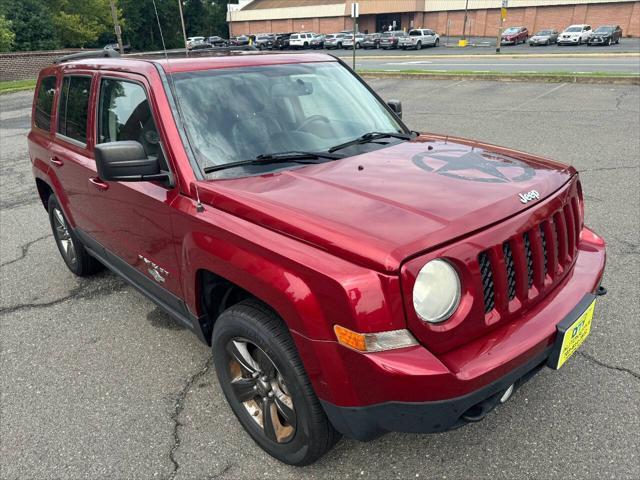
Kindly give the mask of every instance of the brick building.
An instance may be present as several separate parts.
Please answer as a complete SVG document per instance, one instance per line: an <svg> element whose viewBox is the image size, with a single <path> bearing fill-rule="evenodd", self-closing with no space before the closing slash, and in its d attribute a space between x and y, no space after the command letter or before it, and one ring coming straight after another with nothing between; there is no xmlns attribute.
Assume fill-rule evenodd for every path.
<svg viewBox="0 0 640 480"><path fill-rule="evenodd" d="M351 11L351 0L241 0L238 5L229 5L228 19L231 35L271 32L311 31L321 33L332 33L352 28ZM640 36L640 0L509 0L506 25L523 25L534 31L544 28L554 28L561 30L570 24L588 23L595 27L604 24L616 24L621 26L626 36ZM363 32L379 31L393 24L399 29L407 29L413 27L430 27L441 33L454 36L462 34L465 0L359 0L360 7L359 30ZM494 36L499 22L501 0L469 0L467 31L471 36Z"/></svg>

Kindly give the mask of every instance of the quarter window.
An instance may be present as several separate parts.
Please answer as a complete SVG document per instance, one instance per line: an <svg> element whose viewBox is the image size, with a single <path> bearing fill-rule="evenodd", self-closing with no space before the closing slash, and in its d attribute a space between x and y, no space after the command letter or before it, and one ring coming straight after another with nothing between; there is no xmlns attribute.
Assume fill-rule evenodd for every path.
<svg viewBox="0 0 640 480"><path fill-rule="evenodd" d="M35 126L46 131L50 131L51 125L51 117L56 85L56 76L50 76L48 77L44 77L41 81L36 100L34 122Z"/></svg>
<svg viewBox="0 0 640 480"><path fill-rule="evenodd" d="M57 131L62 135L85 144L87 140L87 128L88 108L92 77L66 76L63 81L61 93L58 120L58 127Z"/></svg>
<svg viewBox="0 0 640 480"><path fill-rule="evenodd" d="M132 140L141 143L149 156L157 156L159 151L159 137L144 88L136 83L114 79L103 79L101 83L99 111L98 116L99 122L98 143L105 143L119 141Z"/></svg>

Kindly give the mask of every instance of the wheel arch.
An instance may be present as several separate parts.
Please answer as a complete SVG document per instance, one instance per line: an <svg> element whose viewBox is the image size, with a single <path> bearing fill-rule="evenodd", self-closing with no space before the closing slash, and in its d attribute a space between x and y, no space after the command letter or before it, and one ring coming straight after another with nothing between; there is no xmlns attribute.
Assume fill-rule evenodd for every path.
<svg viewBox="0 0 640 480"><path fill-rule="evenodd" d="M45 210L48 210L48 203L50 196L54 193L52 187L46 182L40 178L36 177L35 182L36 180L36 185L39 197L42 203Z"/></svg>

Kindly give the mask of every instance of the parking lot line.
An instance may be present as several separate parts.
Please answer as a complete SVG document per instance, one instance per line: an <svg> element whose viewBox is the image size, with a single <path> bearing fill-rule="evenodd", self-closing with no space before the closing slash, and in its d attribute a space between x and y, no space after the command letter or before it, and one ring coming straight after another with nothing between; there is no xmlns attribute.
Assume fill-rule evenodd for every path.
<svg viewBox="0 0 640 480"><path fill-rule="evenodd" d="M553 88L522 103L512 108L507 110L509 112L513 111L518 110L524 106L527 105L553 93L569 84L567 83L563 83L558 85Z"/></svg>

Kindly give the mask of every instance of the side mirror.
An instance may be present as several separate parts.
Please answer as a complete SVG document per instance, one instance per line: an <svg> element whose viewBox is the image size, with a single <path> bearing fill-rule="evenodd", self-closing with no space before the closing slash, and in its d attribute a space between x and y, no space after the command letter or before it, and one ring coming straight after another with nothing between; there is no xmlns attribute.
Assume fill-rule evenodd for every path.
<svg viewBox="0 0 640 480"><path fill-rule="evenodd" d="M170 173L161 170L158 157L148 157L145 152L143 147L138 141L117 141L115 142L105 143L96 145L94 151L98 176L103 180L108 181L143 181L166 180L170 180Z"/></svg>
<svg viewBox="0 0 640 480"><path fill-rule="evenodd" d="M400 101L398 100L390 100L386 103L396 115L400 118L402 118L402 105Z"/></svg>

